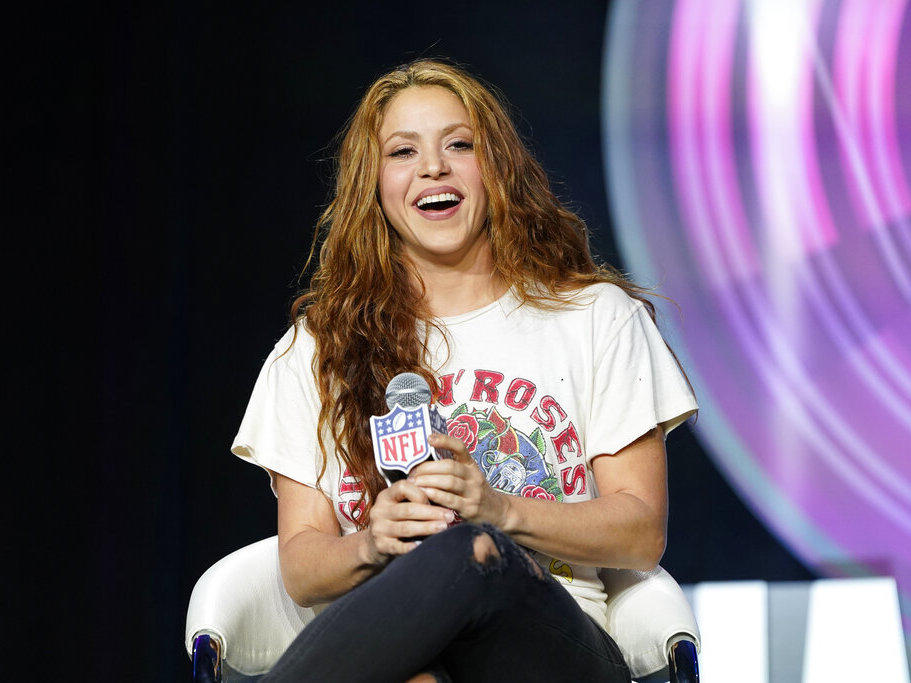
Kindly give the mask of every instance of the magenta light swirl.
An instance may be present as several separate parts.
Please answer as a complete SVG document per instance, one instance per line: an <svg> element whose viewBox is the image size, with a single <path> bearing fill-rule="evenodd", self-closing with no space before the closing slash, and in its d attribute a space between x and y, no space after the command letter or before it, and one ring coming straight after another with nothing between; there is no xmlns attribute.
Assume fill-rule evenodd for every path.
<svg viewBox="0 0 911 683"><path fill-rule="evenodd" d="M911 410L911 318L902 278L908 276L907 221L908 159L901 145L911 145L911 122L899 108L896 89L911 70L898 56L911 54L908 2L860 3L849 0L680 0L619 0L611 14L623 20L610 30L605 103L607 177L618 237L628 269L681 302L684 319L665 309L662 319L695 382L704 411L695 428L719 468L761 519L806 562L824 574L889 573L898 578L908 629L911 623ZM664 127L649 111L665 111ZM653 70L665 63L664 78Z"/></svg>
<svg viewBox="0 0 911 683"><path fill-rule="evenodd" d="M875 167L882 186L888 219L898 223L898 236L903 242L907 253L911 254L911 193L899 159L894 87L896 76L896 64L901 27L901 19L905 11L907 0L894 0L885 3L875 15L875 26L871 39L879 48L870 56L870 91L868 116L870 135L875 157Z"/></svg>
<svg viewBox="0 0 911 683"><path fill-rule="evenodd" d="M666 140L666 148L614 153L613 190L637 195L618 198L620 235L634 269L637 262L689 308L690 324L677 330L686 359L696 368L703 400L720 419L699 431L708 442L714 458L751 506L801 557L821 571L847 569L846 559L897 575L905 603L911 595L911 461L896 455L911 439L911 314L902 296L908 296L908 186L899 146L911 132L897 127L895 91L906 0L878 3L820 0L757 2L681 0L674 4L666 55L666 138L648 128L649 117L629 117L632 137L646 147ZM637 39L619 41L644 63L655 64L648 52L661 42L644 28ZM666 153L673 192L661 194L662 180L640 177L661 167L642 161ZM662 4L642 0L624 15L643 13L653 24ZM610 92L635 98L641 76ZM834 26L832 60L818 41ZM686 250L663 254L663 246L682 242ZM795 506L781 514L781 495Z"/></svg>
<svg viewBox="0 0 911 683"><path fill-rule="evenodd" d="M853 353L855 336L845 325L845 317L857 329L873 336L874 329L863 317L842 275L824 247L831 247L835 241L833 224L819 177L813 125L813 82L815 47L814 36L821 2L806 3L805 24L795 23L802 30L800 54L795 56L796 92L791 106L783 108L787 119L774 118L778 136L787 131L788 138L783 141L766 135L758 105L751 107L753 155L760 184L759 196L764 205L767 222L782 220L781 211L782 204L790 210L790 216L783 221L804 237L804 253L815 255L808 267L792 269L798 291L825 325L837 347L871 391L877 394L896 416L911 427L911 413L906 402L889 391L885 378L864 356ZM815 392L805 392L804 396L809 407L820 416L820 426L829 430L841 446L833 466L839 466L843 458L849 458L880 488L890 491L897 499L893 514L904 523L903 506L911 506L911 488L900 473L876 455L857 430L845 428L842 416L852 408L838 397L826 398ZM758 92L758 62L762 57L752 50L750 96L754 104L763 97ZM769 175L779 178L788 173L786 189L788 200L782 201L782 192L761 183ZM764 173L764 150L775 149L779 166L774 174ZM804 385L813 386L811 378L801 371L794 375L798 391L802 391ZM825 293L837 289L844 296L834 300ZM879 496L877 488L866 489L869 495ZM795 322L800 325L801 312ZM776 228L769 226L766 233Z"/></svg>
<svg viewBox="0 0 911 683"><path fill-rule="evenodd" d="M732 328L737 331L741 347L746 350L780 404L790 406L784 414L797 420L789 429L809 439L829 429L837 439L825 442L817 454L872 506L910 532L911 518L903 507L882 493L882 486L893 488L890 473L873 470L880 482L876 485L856 462L872 462L860 438L841 422L837 413L813 387L812 382L801 372L799 363L779 341L788 337L768 312L773 309L754 282L741 271L733 273L738 281L741 297L732 296L725 286L718 292ZM692 10L693 25L704 32L697 41L701 54L693 50L683 54L679 62L683 68L701 66L701 77L688 80L685 75L673 77L676 84L693 83L695 96L681 98L681 107L671 106L675 114L688 107L693 115L688 125L672 126L672 130L685 130L690 140L671 137L676 159L686 159L679 169L676 177L684 178L689 192L686 203L690 207L688 227L700 244L700 253L714 256L711 261L723 269L726 263L742 265L743 244L736 237L748 234L746 229L730 230L744 215L738 204L739 194L730 173L711 173L712 168L731 170L731 166L717 157L731 150L730 145L712 144L725 139L715 127L718 113L726 110L716 96L728 96L718 89L712 90L706 84L724 82L714 70L731 63L714 52L722 26L710 20L711 11L705 3L691 2L678 4L680 15ZM845 458L838 444L846 444L857 453L855 458ZM729 31L733 31L736 14L731 12L728 23ZM792 159L785 167L794 168ZM823 423L814 425L814 417ZM730 285L730 278L722 278Z"/></svg>
<svg viewBox="0 0 911 683"><path fill-rule="evenodd" d="M875 99L867 88L870 72L869 54L883 49L884 45L872 43L869 35L875 25L876 15L885 8L887 16L901 19L889 10L893 2L871 3L866 0L844 0L837 30L834 64L835 80L836 113L844 112L838 120L843 151L842 162L856 213L860 220L860 224L874 233L875 241L893 281L906 300L911 304L911 274L905 262L909 256L903 256L897 247L889 225L890 213L883 200L884 189L875 174L877 155L872 147L869 132L870 118L864 109L869 107L868 99ZM906 230L900 225L897 233L906 234ZM898 5L897 9L905 10L903 5Z"/></svg>

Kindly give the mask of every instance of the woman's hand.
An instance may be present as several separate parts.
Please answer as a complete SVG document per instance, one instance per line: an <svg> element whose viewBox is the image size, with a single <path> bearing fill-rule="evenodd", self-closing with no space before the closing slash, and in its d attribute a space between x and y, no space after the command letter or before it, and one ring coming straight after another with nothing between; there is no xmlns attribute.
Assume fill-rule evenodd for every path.
<svg viewBox="0 0 911 683"><path fill-rule="evenodd" d="M373 565L383 566L396 556L404 554L416 548L419 542L404 539L429 536L445 529L454 516L451 510L431 505L428 496L410 480L401 480L380 492L370 513L370 521L365 531L367 544L368 562Z"/></svg>
<svg viewBox="0 0 911 683"><path fill-rule="evenodd" d="M455 437L441 434L432 434L429 439L432 446L450 450L455 458L450 460L429 461L421 464L411 472L410 481L421 489L432 502L458 512L464 520L475 523L489 523L501 528L505 525L509 509L509 496L493 489L475 462L468 454L465 444Z"/></svg>

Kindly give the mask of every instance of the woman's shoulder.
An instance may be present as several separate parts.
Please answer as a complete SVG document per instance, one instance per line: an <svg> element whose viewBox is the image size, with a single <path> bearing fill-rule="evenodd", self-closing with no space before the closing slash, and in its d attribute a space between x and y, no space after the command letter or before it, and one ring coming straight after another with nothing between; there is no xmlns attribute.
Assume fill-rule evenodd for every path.
<svg viewBox="0 0 911 683"><path fill-rule="evenodd" d="M305 368L309 370L315 350L315 340L308 328L304 319L299 319L294 325L290 326L276 342L270 355L274 363L289 368L298 373Z"/></svg>
<svg viewBox="0 0 911 683"><path fill-rule="evenodd" d="M595 318L604 323L623 323L643 307L643 302L630 296L624 289L617 285L609 282L599 282L580 288L569 293L567 297L567 302L570 306L582 308L591 312Z"/></svg>

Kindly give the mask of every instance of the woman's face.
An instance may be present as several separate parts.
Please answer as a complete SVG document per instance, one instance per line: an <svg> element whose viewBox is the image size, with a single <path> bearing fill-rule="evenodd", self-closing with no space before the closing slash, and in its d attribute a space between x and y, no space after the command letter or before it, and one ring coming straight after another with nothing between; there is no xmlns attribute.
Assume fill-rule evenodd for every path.
<svg viewBox="0 0 911 683"><path fill-rule="evenodd" d="M379 185L381 205L387 218L404 243L407 255L419 266L466 266L489 257L489 247L483 227L487 212L487 197L473 149L473 133L467 111L458 98L447 89L435 86L405 88L388 103L379 133L382 156Z"/></svg>

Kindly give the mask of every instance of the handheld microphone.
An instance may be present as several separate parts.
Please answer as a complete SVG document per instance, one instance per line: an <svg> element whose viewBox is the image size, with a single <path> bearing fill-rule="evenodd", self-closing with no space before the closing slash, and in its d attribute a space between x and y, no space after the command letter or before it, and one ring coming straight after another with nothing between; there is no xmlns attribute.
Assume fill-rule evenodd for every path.
<svg viewBox="0 0 911 683"><path fill-rule="evenodd" d="M409 372L404 372L397 375L388 383L385 393L385 399L387 407L391 412L396 404L406 409L416 408L424 404L430 405L432 396L429 385L421 375Z"/></svg>
<svg viewBox="0 0 911 683"><path fill-rule="evenodd" d="M432 459L452 458L452 453L446 449L434 449L427 440L432 431L446 435L446 420L430 402L431 396L430 387L424 378L415 373L406 372L396 375L387 386L385 397L389 412L381 416L371 416L370 421L371 433L375 458L378 469L389 485L408 476L412 469L423 462Z"/></svg>

